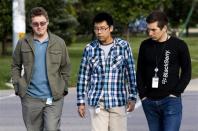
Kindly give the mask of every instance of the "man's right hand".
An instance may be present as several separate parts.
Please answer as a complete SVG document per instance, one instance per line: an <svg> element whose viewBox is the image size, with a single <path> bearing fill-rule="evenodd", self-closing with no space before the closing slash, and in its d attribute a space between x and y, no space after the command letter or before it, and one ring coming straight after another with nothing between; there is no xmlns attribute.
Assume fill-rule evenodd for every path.
<svg viewBox="0 0 198 131"><path fill-rule="evenodd" d="M18 92L15 92L15 95L18 96L19 96Z"/></svg>
<svg viewBox="0 0 198 131"><path fill-rule="evenodd" d="M147 99L147 97L144 97L140 100L143 101Z"/></svg>
<svg viewBox="0 0 198 131"><path fill-rule="evenodd" d="M80 117L84 118L85 116L85 105L81 104L82 105L78 106L78 112Z"/></svg>

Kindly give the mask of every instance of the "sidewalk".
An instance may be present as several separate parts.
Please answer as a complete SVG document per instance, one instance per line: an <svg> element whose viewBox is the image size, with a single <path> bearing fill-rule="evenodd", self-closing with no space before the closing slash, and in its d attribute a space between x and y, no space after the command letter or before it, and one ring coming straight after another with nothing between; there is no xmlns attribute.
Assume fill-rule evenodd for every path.
<svg viewBox="0 0 198 131"><path fill-rule="evenodd" d="M191 79L190 83L189 84L186 89L186 91L198 91L198 79Z"/></svg>
<svg viewBox="0 0 198 131"><path fill-rule="evenodd" d="M19 97L14 96L14 89L9 89L11 90L0 90L0 131L25 131L25 128L22 117L22 111ZM90 129L90 117L87 109L86 112L86 116L83 120L78 116L76 102L76 88L69 88L69 94L65 98L63 110L61 129L63 131L89 131ZM183 99L183 111L182 122L180 131L197 131L198 127L197 120L198 122L198 114L195 112L198 112L198 105L196 104L198 99L198 90L196 86L198 86L198 79L193 79L188 86L186 91L184 92ZM142 107L140 105L140 108L136 109L134 112L127 115L128 123L128 130L133 131L148 131L148 127L145 116L144 115Z"/></svg>

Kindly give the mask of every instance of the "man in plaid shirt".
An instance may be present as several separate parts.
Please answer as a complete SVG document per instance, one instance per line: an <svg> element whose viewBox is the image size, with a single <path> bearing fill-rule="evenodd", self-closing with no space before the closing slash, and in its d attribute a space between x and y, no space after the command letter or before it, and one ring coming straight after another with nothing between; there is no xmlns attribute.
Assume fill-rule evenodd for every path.
<svg viewBox="0 0 198 131"><path fill-rule="evenodd" d="M94 32L97 39L93 41L85 47L82 58L79 73L77 87L77 100L78 110L80 117L85 117L85 95L87 95L89 108L91 119L92 131L127 131L127 118L126 116L127 112L132 112L134 109L137 95L136 84L135 69L132 51L128 42L123 40L119 38L113 38L111 34L113 30L113 21L112 17L107 13L104 12L97 14L93 20Z"/></svg>

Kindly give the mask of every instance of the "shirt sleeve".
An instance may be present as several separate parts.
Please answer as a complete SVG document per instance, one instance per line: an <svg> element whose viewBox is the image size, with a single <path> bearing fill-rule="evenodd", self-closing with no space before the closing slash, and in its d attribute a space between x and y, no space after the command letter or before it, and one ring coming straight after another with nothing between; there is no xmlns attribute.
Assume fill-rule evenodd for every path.
<svg viewBox="0 0 198 131"><path fill-rule="evenodd" d="M61 65L60 69L62 77L63 76L65 83L66 86L64 90L67 91L68 91L69 83L70 82L68 82L70 77L70 73L71 67L70 60L67 48L65 42L62 43L62 48L63 52Z"/></svg>
<svg viewBox="0 0 198 131"><path fill-rule="evenodd" d="M189 50L186 43L183 41L181 41L181 43L179 47L179 60L181 69L180 78L180 79L177 85L177 90L175 90L177 94L178 93L183 93L183 92L187 86L191 79L191 74L192 70L191 65L191 60Z"/></svg>
<svg viewBox="0 0 198 131"><path fill-rule="evenodd" d="M126 52L125 53L127 65L127 69L126 73L128 81L129 85L128 83L129 87L128 85L129 96L128 100L132 100L136 101L137 97L137 93L136 78L135 66L134 59L132 53L131 46L130 48L129 44L127 44Z"/></svg>
<svg viewBox="0 0 198 131"><path fill-rule="evenodd" d="M143 42L140 47L138 55L137 68L137 87L140 99L141 99L146 96L147 89L145 87L145 76L144 74L145 70L144 55L143 46Z"/></svg>
<svg viewBox="0 0 198 131"><path fill-rule="evenodd" d="M12 58L11 72L13 73L11 73L12 77L12 81L15 91L15 93L18 93L18 80L21 76L22 66L21 51L21 46L22 42L23 41L19 40L14 51Z"/></svg>
<svg viewBox="0 0 198 131"><path fill-rule="evenodd" d="M86 92L85 92L87 87L88 87L89 82L90 78L89 71L90 68L88 62L88 53L87 48L85 48L81 61L79 72L77 86L77 105L84 104L85 104L85 96Z"/></svg>

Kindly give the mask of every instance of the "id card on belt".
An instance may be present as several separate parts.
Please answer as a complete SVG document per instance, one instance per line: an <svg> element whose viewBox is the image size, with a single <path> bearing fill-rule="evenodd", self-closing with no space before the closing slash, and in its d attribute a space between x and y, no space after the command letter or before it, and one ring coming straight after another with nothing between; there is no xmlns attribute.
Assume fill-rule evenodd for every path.
<svg viewBox="0 0 198 131"><path fill-rule="evenodd" d="M51 98L47 98L46 103L48 105L52 105L52 99L53 101L52 96Z"/></svg>
<svg viewBox="0 0 198 131"><path fill-rule="evenodd" d="M95 110L96 115L97 114L100 113L100 107L96 107Z"/></svg>
<svg viewBox="0 0 198 131"><path fill-rule="evenodd" d="M153 77L152 80L152 88L158 88L159 78L160 77Z"/></svg>

